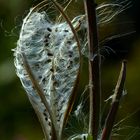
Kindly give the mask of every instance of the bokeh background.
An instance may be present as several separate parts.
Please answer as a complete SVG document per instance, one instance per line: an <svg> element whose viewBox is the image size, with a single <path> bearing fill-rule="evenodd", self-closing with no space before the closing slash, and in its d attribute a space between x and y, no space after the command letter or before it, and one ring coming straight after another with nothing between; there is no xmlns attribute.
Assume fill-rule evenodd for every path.
<svg viewBox="0 0 140 140"><path fill-rule="evenodd" d="M103 94L102 99L103 103L102 107L104 112L109 109L105 107L111 103L105 103L104 100L108 98L113 92L119 72L121 64L122 59L128 59L127 70L127 78L126 82L125 87L127 93L122 100L121 104L116 121L116 123L123 119L122 124L118 125L118 127L114 128L114 134L120 134L112 140L127 140L130 138L133 140L139 140L140 138L140 75L140 28L139 17L140 9L139 11L140 4L139 0L132 0L132 6L121 14L111 23L101 28L99 34L101 38L108 37L112 35L128 33L129 35L124 36L113 39L104 44L109 47L115 51L115 53L110 51L107 53L104 49L102 52L104 56L102 66L102 88ZM19 80L16 75L13 60L14 59L12 49L16 48L16 42L18 38L19 32L22 22L22 20L28 12L30 7L31 7L39 2L39 0L0 0L0 140L43 140L43 135L41 127L24 91ZM84 85L87 81L87 64L85 58L82 70L83 71L81 83L81 89L84 89ZM79 0L77 5L75 7L74 5L69 8L70 13L81 12L83 11L83 6L81 1ZM101 3L106 1L100 0L96 2ZM104 118L107 114L103 113Z"/></svg>

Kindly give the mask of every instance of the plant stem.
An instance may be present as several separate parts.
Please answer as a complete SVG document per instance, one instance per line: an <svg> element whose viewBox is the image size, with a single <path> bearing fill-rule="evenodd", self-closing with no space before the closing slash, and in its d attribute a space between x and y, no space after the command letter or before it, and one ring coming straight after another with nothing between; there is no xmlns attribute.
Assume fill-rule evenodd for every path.
<svg viewBox="0 0 140 140"><path fill-rule="evenodd" d="M100 60L100 55L98 39L98 29L97 24L96 9L96 5L95 0L84 0L86 16L87 17L88 31L88 38L89 56L89 75L90 95L90 107L89 124L89 134L92 135L93 139L96 140L97 140L99 132L100 126L100 115L101 91L101 77L100 70L101 72L100 66L101 58Z"/></svg>
<svg viewBox="0 0 140 140"><path fill-rule="evenodd" d="M114 95L113 94L114 98L112 100L112 105L107 117L106 121L105 122L105 126L104 126L101 138L101 140L110 140L112 130L115 119L119 106L120 101L123 94L123 90L126 77L126 61L124 61L123 60L122 65L119 77L115 88Z"/></svg>

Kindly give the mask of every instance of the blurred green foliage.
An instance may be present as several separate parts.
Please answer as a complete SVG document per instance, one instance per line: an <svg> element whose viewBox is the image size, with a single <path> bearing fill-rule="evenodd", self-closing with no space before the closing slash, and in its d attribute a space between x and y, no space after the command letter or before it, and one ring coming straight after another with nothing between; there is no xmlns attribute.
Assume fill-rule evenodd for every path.
<svg viewBox="0 0 140 140"><path fill-rule="evenodd" d="M15 70L13 59L13 52L10 50L15 48L23 18L31 7L40 1L34 0L0 0L0 140L43 140L43 134L40 125L24 91L19 80L16 75ZM118 127L114 128L114 133L121 135L114 140L123 140L124 138L129 139L133 134L137 133L133 139L138 140L140 139L139 131L140 123L139 119L140 117L140 110L136 110L140 108L140 97L139 93L140 89L139 82L140 84L140 73L139 75L140 67L140 48L137 46L140 46L140 38L139 34L134 35L123 37L107 43L107 45L116 51L116 53L111 52L108 55L104 50L103 53L104 57L103 61L102 70L102 76L103 108L102 106L104 112L108 110L109 103L105 103L104 100L108 98L113 92L119 72L122 58L128 59L127 72L126 89L127 93L122 100L122 103L118 115L116 123L120 120L128 116L132 113L138 111L123 122L123 125L118 125ZM123 14L112 23L100 29L100 33L101 39L115 34L128 32L134 30L135 30L132 23L134 19L133 20L133 15L129 14L132 12L124 12ZM85 58L83 66L81 85L81 93L85 85L84 85L87 81L87 64ZM78 6L71 6L68 11L68 13L79 13L83 12L83 6L80 1ZM107 113L103 113L103 117L105 117ZM125 134L127 137L120 137ZM130 10L134 10L133 5ZM121 128L124 126L124 130ZM101 0L97 2L101 2Z"/></svg>

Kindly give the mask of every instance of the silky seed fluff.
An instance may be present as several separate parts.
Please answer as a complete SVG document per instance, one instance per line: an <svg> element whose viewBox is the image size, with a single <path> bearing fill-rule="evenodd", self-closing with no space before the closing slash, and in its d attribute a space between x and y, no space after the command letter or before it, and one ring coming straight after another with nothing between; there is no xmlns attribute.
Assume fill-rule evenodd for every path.
<svg viewBox="0 0 140 140"><path fill-rule="evenodd" d="M45 107L37 93L35 88L32 83L27 71L26 71L21 54L24 53L26 57L28 63L37 81L44 92L44 94L51 110L58 129L59 130L60 125L64 117L64 113L66 110L69 98L72 92L76 78L77 78L78 70L80 65L79 62L79 56L77 44L74 38L74 36L70 28L66 22L60 23L54 23L50 21L46 13L47 12L32 12L23 20L23 24L20 33L19 39L17 43L17 47L14 51L15 61L15 65L17 74L20 79L23 86L26 91L29 98L34 108L40 114L39 117L44 121L42 122L48 121L45 129L49 130L49 118L48 114L45 109Z"/></svg>

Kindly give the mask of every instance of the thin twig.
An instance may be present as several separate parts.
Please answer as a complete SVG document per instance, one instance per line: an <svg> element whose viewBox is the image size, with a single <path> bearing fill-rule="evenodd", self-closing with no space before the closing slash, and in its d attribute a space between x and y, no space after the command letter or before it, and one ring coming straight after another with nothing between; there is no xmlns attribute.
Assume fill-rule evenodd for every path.
<svg viewBox="0 0 140 140"><path fill-rule="evenodd" d="M92 135L93 139L96 140L97 140L99 132L100 126L100 113L101 91L101 87L100 66L100 55L98 37L97 16L96 18L96 4L94 0L86 0L84 1L85 5L85 10L87 18L88 28L88 37L89 55L90 55L89 62L89 84L91 85L90 88L90 108L89 125L89 134ZM95 58L93 57L96 56Z"/></svg>
<svg viewBox="0 0 140 140"><path fill-rule="evenodd" d="M116 116L119 106L120 101L123 94L124 85L126 77L126 61L124 61L123 60L121 69L117 84L116 85L113 97L112 104L111 108L108 114L107 118L105 122L105 125L102 132L101 140L110 140L112 130L113 126Z"/></svg>

